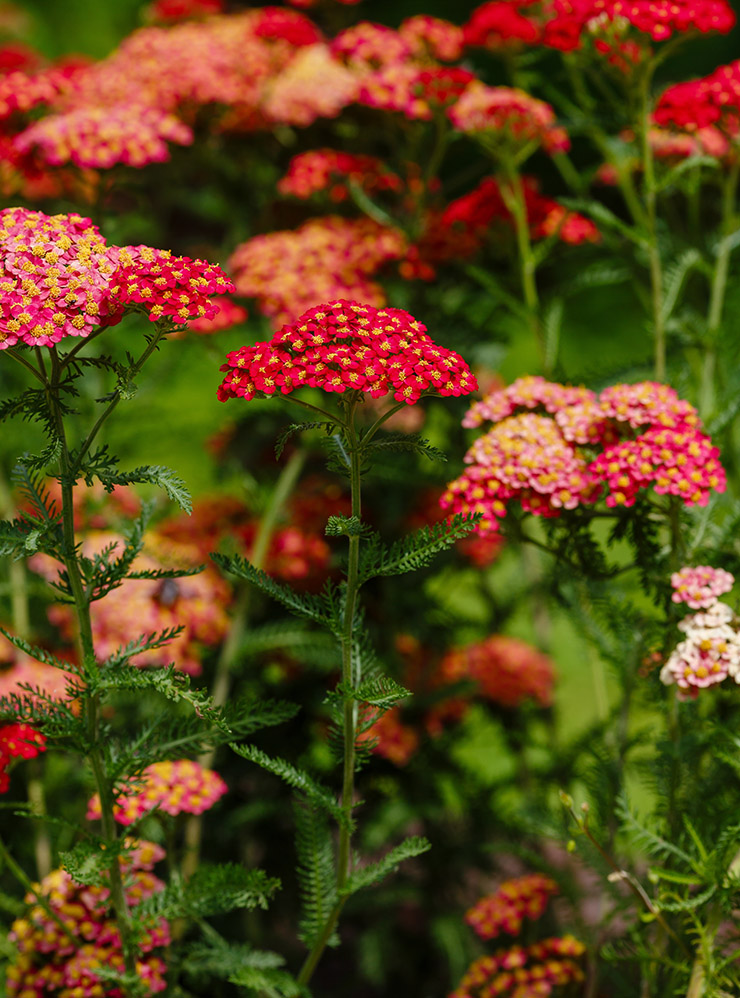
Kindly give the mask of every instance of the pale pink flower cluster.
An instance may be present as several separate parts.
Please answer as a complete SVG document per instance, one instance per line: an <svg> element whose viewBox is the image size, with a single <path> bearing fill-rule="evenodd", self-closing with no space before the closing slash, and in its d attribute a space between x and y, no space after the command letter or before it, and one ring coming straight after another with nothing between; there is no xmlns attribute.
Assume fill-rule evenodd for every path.
<svg viewBox="0 0 740 998"><path fill-rule="evenodd" d="M463 423L475 427L488 418L495 426L475 441L464 459L469 468L447 488L441 504L454 512L481 513L480 532L495 531L511 500L517 500L525 511L556 517L562 510L593 502L604 496L607 507L633 506L641 489L653 487L657 493L676 496L686 505L706 505L712 491L724 492L727 477L719 461L719 452L702 429L696 410L670 387L653 382L613 386L597 396L586 389L550 383L541 378L526 377L474 404Z"/></svg>
<svg viewBox="0 0 740 998"><path fill-rule="evenodd" d="M740 634L737 628L737 620L731 608L725 603L716 601L706 610L686 617L677 625L686 638L678 644L661 670L660 679L666 686L676 683L681 691L687 691L690 696L697 696L699 689L722 682L729 676L740 683Z"/></svg>
<svg viewBox="0 0 740 998"><path fill-rule="evenodd" d="M734 584L735 578L729 571L709 566L687 566L671 575L671 585L674 590L672 597L673 602L686 604L693 609L705 609L713 606L721 595L730 591Z"/></svg>
<svg viewBox="0 0 740 998"><path fill-rule="evenodd" d="M133 779L129 789L117 798L114 810L115 819L122 825L130 825L155 808L174 816L182 813L201 814L210 809L227 790L227 786L218 774L194 761L184 760L158 762L147 767L139 778ZM95 794L88 803L87 819L101 818L100 795Z"/></svg>
<svg viewBox="0 0 740 998"><path fill-rule="evenodd" d="M517 147L532 146L532 150L540 145L549 155L567 151L571 145L565 129L556 125L554 111L548 103L533 97L522 90L508 87L489 87L477 80L469 84L457 102L449 109L448 114L455 127L464 132L475 135L493 135L497 142L507 146L507 139Z"/></svg>
<svg viewBox="0 0 740 998"><path fill-rule="evenodd" d="M103 967L124 972L124 963L120 937L109 903L109 889L102 886L81 886L65 871L57 868L44 878L26 898L28 913L13 922L9 937L15 944L17 952L6 971L7 998L112 998L121 992L113 985L105 986L97 972ZM151 872L153 865L164 857L164 850L152 843L138 842L120 863L125 876L125 891L129 906L133 907L164 888L164 883ZM153 951L162 949L170 944L169 924L163 919L154 919L142 929L138 940L141 953L136 970L145 996L166 990L166 966L161 956ZM47 907L38 904L37 895L44 897ZM49 917L48 907L58 918ZM63 932L59 922L68 930Z"/></svg>

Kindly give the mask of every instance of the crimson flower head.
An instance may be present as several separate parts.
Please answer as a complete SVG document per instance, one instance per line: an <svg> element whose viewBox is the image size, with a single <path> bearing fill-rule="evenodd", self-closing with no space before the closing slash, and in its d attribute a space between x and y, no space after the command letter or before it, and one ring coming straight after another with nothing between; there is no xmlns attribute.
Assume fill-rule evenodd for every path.
<svg viewBox="0 0 740 998"><path fill-rule="evenodd" d="M366 392L375 398L392 393L396 400L413 404L424 394L466 396L476 389L477 383L464 360L457 354L434 343L424 325L400 308L378 308L352 301L338 300L309 309L294 322L283 326L270 341L244 347L229 354L221 370L228 372L217 393L221 402L233 397L249 399L281 393L288 394L304 386L340 393L351 391Z"/></svg>

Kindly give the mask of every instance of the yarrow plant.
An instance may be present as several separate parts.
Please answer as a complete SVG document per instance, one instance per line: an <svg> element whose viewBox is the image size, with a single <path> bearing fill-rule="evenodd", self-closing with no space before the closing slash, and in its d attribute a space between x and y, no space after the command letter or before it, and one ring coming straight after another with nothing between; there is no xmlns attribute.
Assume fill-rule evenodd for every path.
<svg viewBox="0 0 740 998"><path fill-rule="evenodd" d="M378 309L360 302L338 300L311 309L277 332L271 341L233 351L221 369L227 373L217 395L223 401L281 395L319 418L290 430L323 428L332 441L333 465L350 478L350 516L330 516L326 529L329 535L348 537L348 556L341 588L329 582L318 598L307 598L273 581L263 571L243 559L218 557L219 564L254 584L299 615L324 625L337 637L341 652L341 681L329 696L342 747L341 804L333 805L285 760L269 759L257 750L244 755L283 777L306 794L297 823L297 846L302 870L311 870L310 851L319 843L323 854L334 856L325 818L326 811L339 823L337 856L304 882L306 909L301 936L309 952L296 981L306 986L332 936L347 897L397 865L400 860L428 849L426 841L413 837L389 852L370 874L354 866L351 850L355 771L358 760L358 738L364 734L361 709L371 716L364 729L408 694L404 688L380 672L363 629L358 599L360 587L372 577L399 574L424 565L436 554L469 532L475 519L457 516L386 547L362 520L361 476L379 444L374 437L393 413L427 395L457 396L470 394L478 384L461 356L434 343L423 324L400 308ZM372 399L392 395L396 404L367 427L357 426L357 413L368 394ZM337 399L333 411L294 394L302 389L320 389ZM419 437L394 434L395 446L433 454Z"/></svg>

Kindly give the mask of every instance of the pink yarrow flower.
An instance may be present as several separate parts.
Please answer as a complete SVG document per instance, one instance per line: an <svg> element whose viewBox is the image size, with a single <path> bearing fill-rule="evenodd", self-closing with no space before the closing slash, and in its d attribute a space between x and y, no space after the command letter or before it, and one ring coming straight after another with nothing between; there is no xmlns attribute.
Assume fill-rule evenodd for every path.
<svg viewBox="0 0 740 998"><path fill-rule="evenodd" d="M145 769L140 779L132 781L131 792L125 792L118 797L114 811L115 818L121 825L130 825L155 807L173 816L181 813L200 814L211 808L228 789L225 783L218 774L191 760L156 762ZM87 819L101 818L100 797L95 794L88 804Z"/></svg>
<svg viewBox="0 0 740 998"><path fill-rule="evenodd" d="M671 575L671 584L673 588L672 601L676 603L684 603L694 609L702 609L711 607L717 602L718 597L731 590L735 581L734 576L727 571L709 566L698 566L692 567L688 566Z"/></svg>

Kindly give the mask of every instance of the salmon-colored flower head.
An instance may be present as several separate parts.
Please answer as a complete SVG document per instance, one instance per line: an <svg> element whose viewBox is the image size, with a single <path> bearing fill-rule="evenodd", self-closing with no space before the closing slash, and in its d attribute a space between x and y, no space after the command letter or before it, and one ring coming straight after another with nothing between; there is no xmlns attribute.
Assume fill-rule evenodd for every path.
<svg viewBox="0 0 740 998"><path fill-rule="evenodd" d="M227 786L218 774L194 761L185 759L155 763L147 767L139 780L133 781L131 789L118 797L114 811L115 818L121 825L129 825L155 807L173 816L183 813L201 814L212 807L227 790ZM96 793L88 803L87 819L101 818L100 796Z"/></svg>
<svg viewBox="0 0 740 998"><path fill-rule="evenodd" d="M392 393L396 400L413 404L425 393L460 396L474 392L477 382L460 355L435 344L423 325L402 309L392 308L379 309L357 302L338 300L308 310L294 322L285 326L268 342L244 347L231 353L222 369L228 372L218 392L219 399L266 397L278 392L288 394L304 386L340 393L353 390L379 397Z"/></svg>
<svg viewBox="0 0 740 998"><path fill-rule="evenodd" d="M496 134L499 141L504 138L518 147L530 144L534 147L540 144L546 153L566 152L571 145L568 136L563 128L556 125L554 111L548 103L533 97L522 90L508 87L489 87L476 80L470 83L459 99L448 111L451 121L460 131L475 135Z"/></svg>

